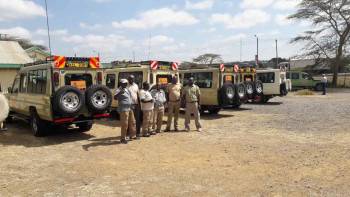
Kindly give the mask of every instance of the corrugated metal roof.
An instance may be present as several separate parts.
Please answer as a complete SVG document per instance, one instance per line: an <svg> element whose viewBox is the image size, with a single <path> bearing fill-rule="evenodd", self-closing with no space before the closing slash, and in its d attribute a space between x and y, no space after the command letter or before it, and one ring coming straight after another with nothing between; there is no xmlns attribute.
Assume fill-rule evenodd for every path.
<svg viewBox="0 0 350 197"><path fill-rule="evenodd" d="M33 61L28 55L25 51L19 44L18 42L14 41L0 41L0 64L22 64L29 63Z"/></svg>
<svg viewBox="0 0 350 197"><path fill-rule="evenodd" d="M22 64L0 64L0 70L1 68L10 69L18 69L22 67L24 65Z"/></svg>

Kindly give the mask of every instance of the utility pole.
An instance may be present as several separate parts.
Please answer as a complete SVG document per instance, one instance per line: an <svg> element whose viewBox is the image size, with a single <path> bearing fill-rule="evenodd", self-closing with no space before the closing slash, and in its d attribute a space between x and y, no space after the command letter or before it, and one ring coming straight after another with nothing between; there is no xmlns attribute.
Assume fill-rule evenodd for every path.
<svg viewBox="0 0 350 197"><path fill-rule="evenodd" d="M242 62L242 38L240 38L240 62Z"/></svg>
<svg viewBox="0 0 350 197"><path fill-rule="evenodd" d="M151 43L152 35L150 32L149 37L149 41L148 46L149 44L148 49L148 60L150 60L151 52Z"/></svg>
<svg viewBox="0 0 350 197"><path fill-rule="evenodd" d="M50 56L52 55L51 44L50 31L49 20L48 13L48 9L47 0L45 0L46 16L46 22L47 28L48 40L49 50Z"/></svg>
<svg viewBox="0 0 350 197"><path fill-rule="evenodd" d="M133 61L134 63L135 61L135 51L132 51Z"/></svg>
<svg viewBox="0 0 350 197"><path fill-rule="evenodd" d="M257 47L256 58L256 63L258 67L259 59L259 37L256 35L255 34Z"/></svg>
<svg viewBox="0 0 350 197"><path fill-rule="evenodd" d="M278 40L277 39L275 40L276 46L276 68L278 68L279 61L278 60Z"/></svg>

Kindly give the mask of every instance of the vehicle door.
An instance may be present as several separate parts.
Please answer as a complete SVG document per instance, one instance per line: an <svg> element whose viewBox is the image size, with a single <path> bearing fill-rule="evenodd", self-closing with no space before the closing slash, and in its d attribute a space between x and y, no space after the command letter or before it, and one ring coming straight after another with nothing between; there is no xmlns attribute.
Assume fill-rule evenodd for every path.
<svg viewBox="0 0 350 197"><path fill-rule="evenodd" d="M13 84L11 88L11 92L9 92L9 102L10 110L14 112L20 112L20 109L19 104L20 104L18 99L21 97L19 97L20 87L20 75L18 74L15 78Z"/></svg>
<svg viewBox="0 0 350 197"><path fill-rule="evenodd" d="M290 75L291 80L293 85L293 87L303 87L303 86L300 73L298 72L291 72Z"/></svg>
<svg viewBox="0 0 350 197"><path fill-rule="evenodd" d="M26 94L23 94L23 98L25 102L23 102L23 107L28 116L30 107L35 107L37 113L41 119L48 120L52 120L51 105L51 98L50 94L51 86L51 82L49 79L49 70L45 68L42 69L37 69L28 71L28 74L26 80L28 82L22 82L28 86L22 88L26 89Z"/></svg>
<svg viewBox="0 0 350 197"><path fill-rule="evenodd" d="M307 73L301 73L301 78L303 86L304 87L310 88L314 87L314 83L312 77Z"/></svg>
<svg viewBox="0 0 350 197"><path fill-rule="evenodd" d="M264 95L276 95L280 94L280 76L278 75L274 72L263 72L261 73L257 73L257 79L263 83L263 91Z"/></svg>

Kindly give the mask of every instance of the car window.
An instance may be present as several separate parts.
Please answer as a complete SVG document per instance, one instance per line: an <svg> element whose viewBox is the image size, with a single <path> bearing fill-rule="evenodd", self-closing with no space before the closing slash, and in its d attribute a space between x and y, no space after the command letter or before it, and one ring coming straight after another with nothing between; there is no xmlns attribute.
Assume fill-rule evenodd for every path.
<svg viewBox="0 0 350 197"><path fill-rule="evenodd" d="M234 81L235 79L233 75L224 75L223 78L223 82L226 83L234 84L236 82Z"/></svg>
<svg viewBox="0 0 350 197"><path fill-rule="evenodd" d="M116 80L116 75L114 74L107 74L106 79L106 85L108 88L113 89L115 88Z"/></svg>
<svg viewBox="0 0 350 197"><path fill-rule="evenodd" d="M92 86L93 83L92 76L91 74L66 74L65 77L65 85L70 85L75 87L81 90L85 90L91 86Z"/></svg>
<svg viewBox="0 0 350 197"><path fill-rule="evenodd" d="M259 73L257 74L258 80L259 80L263 83L274 83L275 81L275 74L274 72L271 72L267 73Z"/></svg>
<svg viewBox="0 0 350 197"><path fill-rule="evenodd" d="M19 91L20 82L20 78L16 78L13 85L12 89L12 93L18 93Z"/></svg>
<svg viewBox="0 0 350 197"><path fill-rule="evenodd" d="M196 85L200 87L201 88L211 88L213 84L213 73L211 72L201 72L199 73L185 73L184 76L184 82L183 80L184 85L187 85L188 83L189 78L193 77Z"/></svg>
<svg viewBox="0 0 350 197"><path fill-rule="evenodd" d="M47 75L47 71L45 70L33 70L28 72L28 84L27 91L28 93L39 94L45 94L46 92Z"/></svg>
<svg viewBox="0 0 350 197"><path fill-rule="evenodd" d="M137 72L120 72L118 76L119 81L118 82L118 88L120 85L119 83L120 79L128 79L129 76L132 75L135 77L134 82L140 87L138 88L142 88L143 78L143 72L141 71Z"/></svg>
<svg viewBox="0 0 350 197"><path fill-rule="evenodd" d="M308 80L310 79L310 75L306 73L303 73L302 76L303 79Z"/></svg>
<svg viewBox="0 0 350 197"><path fill-rule="evenodd" d="M162 85L166 85L170 83L172 80L173 76L169 74L170 75L157 75L156 78L156 82Z"/></svg>
<svg viewBox="0 0 350 197"><path fill-rule="evenodd" d="M292 78L294 80L298 80L299 78L299 73L292 73L291 79Z"/></svg>
<svg viewBox="0 0 350 197"><path fill-rule="evenodd" d="M25 74L21 74L20 79L20 90L18 90L22 93L26 93L27 91L27 75Z"/></svg>

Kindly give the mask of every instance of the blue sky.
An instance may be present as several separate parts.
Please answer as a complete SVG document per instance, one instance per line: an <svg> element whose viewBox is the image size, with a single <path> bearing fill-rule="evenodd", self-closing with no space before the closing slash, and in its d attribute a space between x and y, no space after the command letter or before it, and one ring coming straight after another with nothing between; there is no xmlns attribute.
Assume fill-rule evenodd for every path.
<svg viewBox="0 0 350 197"><path fill-rule="evenodd" d="M300 50L300 46L288 44L290 39L307 28L306 23L301 23L285 20L286 16L295 11L298 0L148 0L48 0L52 42L52 50L54 54L72 56L76 54L80 56L91 56L99 53L102 59L106 62L117 59L132 59L134 53L136 60L157 59L176 61L182 61L189 60L203 53L220 53L225 61L240 60L253 60L256 52L256 34L260 39L260 59L269 59L275 56L275 39L279 39L279 53L281 57L288 58L297 54ZM44 7L44 0L0 0L0 33L13 34L30 39L39 44L47 45L46 22ZM242 40L242 53L240 53L240 40Z"/></svg>

